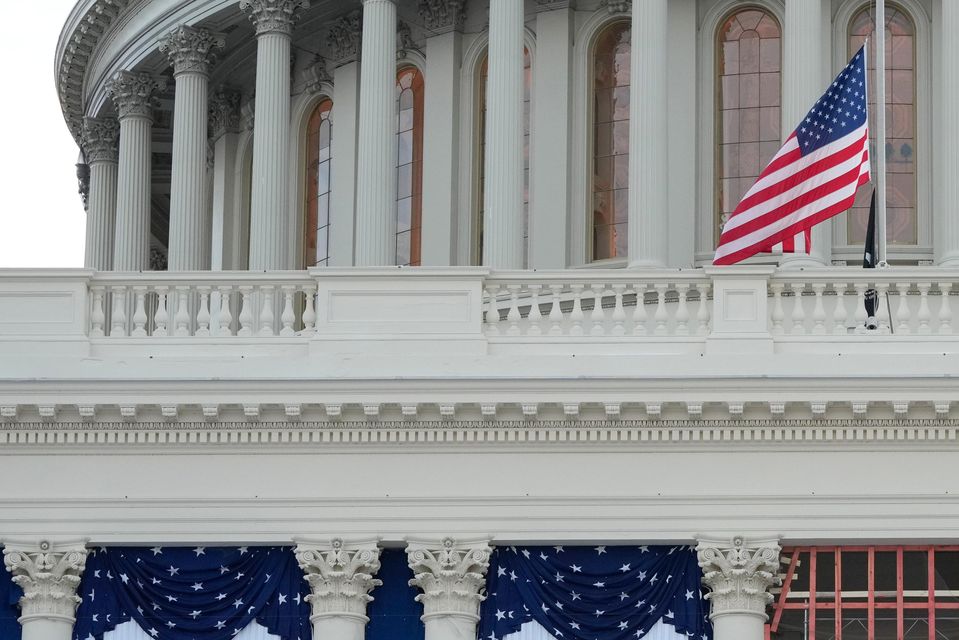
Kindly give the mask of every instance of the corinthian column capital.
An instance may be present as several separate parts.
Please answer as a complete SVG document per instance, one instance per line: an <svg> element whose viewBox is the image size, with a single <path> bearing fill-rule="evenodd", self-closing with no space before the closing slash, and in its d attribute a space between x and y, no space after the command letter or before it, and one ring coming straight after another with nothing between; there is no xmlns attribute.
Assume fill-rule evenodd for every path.
<svg viewBox="0 0 959 640"><path fill-rule="evenodd" d="M774 600L772 594L768 593L768 588L781 582L778 576L781 548L777 539L748 540L741 537L736 537L731 540L717 540L701 539L697 547L698 560L704 574L703 581L712 591L707 596L711 603L711 619L730 614L754 616L766 620L766 606Z"/></svg>
<svg viewBox="0 0 959 640"><path fill-rule="evenodd" d="M213 32L207 29L180 25L160 40L159 47L161 52L166 53L173 68L175 76L184 73L196 73L204 75L209 74L211 64L214 58L214 50L222 48L225 44L225 38L224 34Z"/></svg>
<svg viewBox="0 0 959 640"><path fill-rule="evenodd" d="M117 162L118 154L119 123L113 118L100 118L84 117L81 144L88 164L99 162Z"/></svg>
<svg viewBox="0 0 959 640"><path fill-rule="evenodd" d="M338 538L329 543L319 544L304 542L297 545L295 554L300 567L304 572L313 592L306 599L310 602L312 609L311 621L332 616L352 618L367 622L366 611L367 603L373 599L369 594L381 581L373 577L380 568L379 556L380 552L376 542L346 543Z"/></svg>
<svg viewBox="0 0 959 640"><path fill-rule="evenodd" d="M247 13L249 18L254 25L257 36L269 33L279 33L291 36L293 28L302 10L309 8L309 0L241 0L240 8Z"/></svg>
<svg viewBox="0 0 959 640"><path fill-rule="evenodd" d="M486 598L481 594L492 550L487 541L460 543L450 537L438 544L411 542L407 548L408 561L414 575L409 585L419 587L424 592L415 599L424 605L424 622L432 617L445 616L458 616L474 622L478 622L480 603Z"/></svg>
<svg viewBox="0 0 959 640"><path fill-rule="evenodd" d="M146 73L136 73L128 71L119 71L109 82L106 89L108 94L115 104L118 116L121 119L128 117L144 117L152 120L152 111L156 94L165 88L165 81Z"/></svg>
<svg viewBox="0 0 959 640"><path fill-rule="evenodd" d="M332 23L329 29L327 37L327 48L331 59L338 65L342 65L357 59L361 42L362 14L360 10L355 10L342 16Z"/></svg>
<svg viewBox="0 0 959 640"><path fill-rule="evenodd" d="M444 33L450 31L462 29L466 15L466 0L418 0L418 12L428 30L435 33Z"/></svg>
<svg viewBox="0 0 959 640"><path fill-rule="evenodd" d="M42 542L37 546L6 543L4 551L4 563L14 582L23 590L24 594L20 601L22 625L36 619L59 620L72 624L75 619L76 608L80 601L76 593L85 565L87 550L83 544L58 545Z"/></svg>
<svg viewBox="0 0 959 640"><path fill-rule="evenodd" d="M241 96L239 92L220 87L211 95L209 105L209 137L214 141L227 133L237 133L240 128L240 102Z"/></svg>

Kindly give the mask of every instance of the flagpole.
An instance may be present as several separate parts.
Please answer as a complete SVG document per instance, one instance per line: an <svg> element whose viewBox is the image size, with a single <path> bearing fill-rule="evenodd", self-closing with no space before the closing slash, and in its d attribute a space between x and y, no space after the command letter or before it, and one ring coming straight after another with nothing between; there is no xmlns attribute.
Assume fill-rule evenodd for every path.
<svg viewBox="0 0 959 640"><path fill-rule="evenodd" d="M877 192L876 224L878 264L880 268L887 266L886 181L886 115L885 38L885 0L876 0L875 38L876 52L876 113L874 119L876 130L876 142L875 157L876 175L875 188Z"/></svg>

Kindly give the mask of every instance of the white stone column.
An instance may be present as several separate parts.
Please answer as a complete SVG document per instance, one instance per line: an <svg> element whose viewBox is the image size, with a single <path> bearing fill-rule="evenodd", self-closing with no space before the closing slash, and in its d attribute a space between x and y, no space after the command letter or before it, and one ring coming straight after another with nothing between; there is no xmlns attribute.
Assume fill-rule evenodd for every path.
<svg viewBox="0 0 959 640"><path fill-rule="evenodd" d="M58 545L42 542L38 545L22 545L7 541L4 550L4 563L7 569L13 576L12 580L25 592L20 600L21 616L19 620L22 627L22 640L71 640L77 606L81 599L75 594L85 567L87 551L83 544Z"/></svg>
<svg viewBox="0 0 959 640"><path fill-rule="evenodd" d="M517 269L523 267L523 204L524 162L523 158L524 46L524 3L513 0L490 0L489 20L488 72L486 105L484 218L483 233L483 265L500 269Z"/></svg>
<svg viewBox="0 0 959 640"><path fill-rule="evenodd" d="M304 541L297 545L295 553L300 567L304 572L313 593L306 598L312 609L311 622L313 626L313 638L325 640L364 640L365 628L369 620L366 614L367 604L374 599L368 593L383 583L373 577L380 568L379 556L380 550L375 541L347 543L337 538L328 543L318 544Z"/></svg>
<svg viewBox="0 0 959 640"><path fill-rule="evenodd" d="M210 223L207 209L206 180L208 103L208 82L211 60L215 49L222 48L225 43L225 36L204 29L180 25L160 41L160 50L166 53L174 70L175 90L173 124L173 137L168 267L170 271L201 270L209 267L204 261L205 248L203 244L205 229Z"/></svg>
<svg viewBox="0 0 959 640"><path fill-rule="evenodd" d="M782 77L783 85L783 138L791 134L826 89L823 77L824 59L823 14L820 0L786 0L783 40L784 51ZM814 227L811 238L811 250L808 255L804 253L787 254L780 260L784 268L815 267L830 264L832 247L831 220Z"/></svg>
<svg viewBox="0 0 959 640"><path fill-rule="evenodd" d="M569 216L569 191L566 187L571 174L571 136L570 117L573 95L572 83L573 19L572 3L568 0L537 0L538 11L536 18L537 50L536 63L533 67L533 122L536 128L530 164L530 248L528 267L534 269L562 269L567 267L567 255L571 226Z"/></svg>
<svg viewBox="0 0 959 640"><path fill-rule="evenodd" d="M271 270L292 268L292 262L289 253L289 242L292 220L288 205L289 172L290 84L290 62L292 30L301 10L309 7L309 0L241 0L240 8L248 13L255 27L257 42L257 63L256 67L254 149L252 180L249 270Z"/></svg>
<svg viewBox="0 0 959 640"><path fill-rule="evenodd" d="M942 79L935 84L939 93L935 107L938 112L935 121L937 134L935 143L936 157L934 176L934 247L937 264L950 267L959 266L959 178L959 121L955 114L955 106L959 97L959 72L954 61L959 60L959 39L955 35L959 26L959 2L944 0L941 4L941 17L940 56L936 67Z"/></svg>
<svg viewBox="0 0 959 640"><path fill-rule="evenodd" d="M779 583L779 563L781 547L776 539L748 540L737 536L731 540L701 539L697 547L699 564L704 574L703 582L711 590L707 596L711 607L710 617L714 630L714 640L764 640L764 625L768 618L765 608L774 600L767 588Z"/></svg>
<svg viewBox="0 0 959 640"><path fill-rule="evenodd" d="M113 262L113 248L116 210L119 124L114 118L87 118L83 122L82 144L85 157L90 169L90 178L86 226L85 267L100 270L110 270Z"/></svg>
<svg viewBox="0 0 959 640"><path fill-rule="evenodd" d="M360 60L360 93L357 168L356 237L355 261L358 266L385 266L394 264L395 242L396 157L396 109L395 105L396 41L397 21L395 0L363 0L362 50Z"/></svg>
<svg viewBox="0 0 959 640"><path fill-rule="evenodd" d="M454 216L457 209L457 187L459 178L460 74L462 51L462 37L461 30L465 16L465 0L442 0L438 2L421 3L419 9L420 16L429 32L426 42L426 54L424 116L430 127L430 134L424 137L423 170L422 253L421 263L425 266L448 266L453 263L455 243L454 234Z"/></svg>
<svg viewBox="0 0 959 640"><path fill-rule="evenodd" d="M354 266L354 248L358 123L360 69L358 59L362 24L358 9L342 17L332 24L327 39L330 58L333 62L333 106L331 116L333 131L331 142L332 167L330 205L329 266Z"/></svg>
<svg viewBox="0 0 959 640"><path fill-rule="evenodd" d="M450 537L440 542L410 542L407 548L408 561L415 577L409 582L423 591L416 599L423 604L424 610L425 640L460 640L476 638L480 604L485 599L481 592L485 586L485 577L492 551L487 541L459 542Z"/></svg>
<svg viewBox="0 0 959 640"><path fill-rule="evenodd" d="M116 106L120 129L116 216L113 268L119 271L134 271L149 269L149 245L151 202L151 160L152 143L151 132L153 120L152 110L155 94L165 88L162 81L148 74L120 71L109 83L107 91Z"/></svg>
<svg viewBox="0 0 959 640"><path fill-rule="evenodd" d="M668 255L668 201L667 164L669 156L667 134L668 118L667 43L668 21L667 0L632 0L631 41L629 164L628 249L629 267L665 267Z"/></svg>
<svg viewBox="0 0 959 640"><path fill-rule="evenodd" d="M208 128L214 151L211 239L211 270L237 269L237 252L239 248L233 240L238 236L236 226L240 224L235 195L236 187L236 162L240 121L240 93L220 88L210 98Z"/></svg>

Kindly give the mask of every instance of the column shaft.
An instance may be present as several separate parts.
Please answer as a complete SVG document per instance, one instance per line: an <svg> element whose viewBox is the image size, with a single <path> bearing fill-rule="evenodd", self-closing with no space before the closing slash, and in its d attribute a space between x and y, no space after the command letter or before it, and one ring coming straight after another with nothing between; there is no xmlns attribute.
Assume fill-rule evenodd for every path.
<svg viewBox="0 0 959 640"><path fill-rule="evenodd" d="M486 131L483 248L483 265L501 269L517 269L523 267L523 210L524 168L523 153L524 43L523 39L524 11L523 3L512 0L491 0L490 4L486 122Z"/></svg>
<svg viewBox="0 0 959 640"><path fill-rule="evenodd" d="M207 75L198 73L181 73L176 76L173 133L173 166L171 182L171 191L168 269L172 271L197 270L208 268L209 264L204 264L204 225L208 222L207 209L206 186L208 87Z"/></svg>
<svg viewBox="0 0 959 640"><path fill-rule="evenodd" d="M340 616L334 616L313 619L313 638L328 640L364 640L366 629L366 620L362 618L356 618Z"/></svg>
<svg viewBox="0 0 959 640"><path fill-rule="evenodd" d="M959 165L959 121L954 113L956 101L959 96L959 71L954 62L959 59L959 38L955 37L959 24L959 5L955 1L943 0L941 10L940 62L938 68L942 77L937 86L940 96L936 105L937 111L936 170L934 174L934 205L935 254L938 265L952 267L959 266Z"/></svg>
<svg viewBox="0 0 959 640"><path fill-rule="evenodd" d="M823 77L823 39L822 8L820 0L787 0L784 30L783 93L783 137L790 135L822 94L825 88ZM823 266L829 263L831 254L831 220L813 227L811 249L808 255L800 253L784 255L781 264L789 268Z"/></svg>
<svg viewBox="0 0 959 640"><path fill-rule="evenodd" d="M667 48L668 12L666 0L632 0L630 78L631 91L630 110L629 163L628 251L630 267L664 267L667 261L668 251L668 222L667 164L668 154L667 133L668 117Z"/></svg>
<svg viewBox="0 0 959 640"><path fill-rule="evenodd" d="M119 164L118 168L116 233L114 248L114 269L120 271L130 271L147 270L149 265L149 245L151 202L151 137L152 119L144 116L129 116L120 119Z"/></svg>
<svg viewBox="0 0 959 640"><path fill-rule="evenodd" d="M381 266L393 264L395 257L395 228L396 170L395 43L397 22L395 0L364 0L360 85L356 223L356 265L361 266Z"/></svg>
<svg viewBox="0 0 959 640"><path fill-rule="evenodd" d="M85 256L84 267L100 270L110 270L113 262L113 249L117 195L118 164L114 161L97 161L90 164L90 191L87 215Z"/></svg>
<svg viewBox="0 0 959 640"><path fill-rule="evenodd" d="M358 128L359 62L351 61L334 69L334 82L332 120L336 125L331 140L331 149L333 168L331 179L330 224L330 266L354 266L354 245L356 190L356 167Z"/></svg>

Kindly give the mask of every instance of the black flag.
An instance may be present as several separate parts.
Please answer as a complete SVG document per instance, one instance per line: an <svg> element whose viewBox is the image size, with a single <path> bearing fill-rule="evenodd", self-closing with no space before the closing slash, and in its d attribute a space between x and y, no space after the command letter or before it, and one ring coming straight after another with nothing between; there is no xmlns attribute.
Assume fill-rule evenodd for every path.
<svg viewBox="0 0 959 640"><path fill-rule="evenodd" d="M876 242L876 192L874 190L872 195L864 249L863 268L868 269L872 269L876 268L878 261ZM866 327L872 329L877 328L875 318L878 307L878 295L876 289L868 289L865 293L865 308L867 316Z"/></svg>

